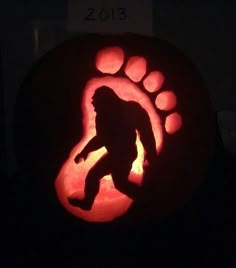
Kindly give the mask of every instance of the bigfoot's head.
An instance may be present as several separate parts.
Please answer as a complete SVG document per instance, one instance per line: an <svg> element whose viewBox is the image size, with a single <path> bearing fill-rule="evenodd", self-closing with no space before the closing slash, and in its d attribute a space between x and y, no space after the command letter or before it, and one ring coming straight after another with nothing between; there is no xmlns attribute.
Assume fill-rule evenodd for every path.
<svg viewBox="0 0 236 268"><path fill-rule="evenodd" d="M92 98L92 103L94 107L96 112L103 111L108 111L106 112L112 111L115 109L117 109L122 101L115 93L111 88L104 86L102 86L96 90Z"/></svg>

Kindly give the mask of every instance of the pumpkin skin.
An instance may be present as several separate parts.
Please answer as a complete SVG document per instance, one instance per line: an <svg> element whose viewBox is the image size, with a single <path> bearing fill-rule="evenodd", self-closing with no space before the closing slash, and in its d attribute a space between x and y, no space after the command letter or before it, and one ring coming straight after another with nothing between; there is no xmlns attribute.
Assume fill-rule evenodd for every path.
<svg viewBox="0 0 236 268"><path fill-rule="evenodd" d="M16 106L15 127L16 153L22 169L31 173L34 178L32 182L26 182L31 188L32 196L36 196L36 203L53 218L59 217L59 220L67 215L68 211L79 219L94 222L112 221L121 216L122 220L136 220L159 219L170 214L190 198L193 191L206 175L212 151L212 128L210 107L208 98L199 76L192 64L175 48L166 42L158 39L131 34L114 36L100 35L87 35L66 42L51 51L35 64L21 87ZM177 103L169 114L162 108L157 111L162 127L162 140L160 144L161 149L155 162L143 179L142 194L137 200L122 213L101 220L91 215L87 217L77 213L78 209L63 203L58 192L57 179L63 166L68 159L72 150L84 136L83 122L83 110L81 106L87 82L96 77L100 78L105 75L98 72L99 66L95 69L97 53L105 48L114 46L122 48L125 54L124 64L127 64L128 60L137 55L144 57L147 63L147 73L157 70L163 74L165 79L159 93L170 91L177 97ZM172 116L175 112L181 116L181 128L173 135L169 135L165 129L168 116ZM149 99L159 107L163 104L157 100L157 94L145 91ZM125 77L123 67L113 75ZM137 86L144 92L141 82L136 81ZM162 95L162 99L166 96Z"/></svg>

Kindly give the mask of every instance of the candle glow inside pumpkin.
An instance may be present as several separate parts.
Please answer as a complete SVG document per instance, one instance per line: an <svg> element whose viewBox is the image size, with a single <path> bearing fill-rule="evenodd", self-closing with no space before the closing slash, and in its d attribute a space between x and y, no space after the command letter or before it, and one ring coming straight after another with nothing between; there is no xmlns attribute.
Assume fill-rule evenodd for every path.
<svg viewBox="0 0 236 268"><path fill-rule="evenodd" d="M127 212L133 200L117 190L114 186L111 176L105 176L100 181L100 190L90 211L85 211L77 207L71 206L68 201L68 197L72 197L82 199L84 195L85 178L89 170L100 158L106 151L105 146L96 151L90 153L87 159L77 164L73 161L75 157L96 134L95 121L96 114L93 106L91 102L96 89L102 86L106 86L112 88L117 95L122 99L126 101L133 101L137 102L145 109L149 116L156 143L156 151L160 153L163 141L163 128L161 125L161 121L152 102L145 92L138 87L135 82L141 81L145 74L147 65L146 60L142 57L136 56L130 58L124 70L124 76L117 77L113 75L120 70L124 62L124 53L122 49L118 47L109 47L101 50L97 53L95 65L98 71L102 72L105 76L95 77L91 78L86 84L83 93L82 103L77 105L82 105L83 117L83 126L84 134L81 140L75 145L66 161L62 167L57 177L55 184L57 195L63 206L72 214L87 221L96 222L100 222L111 221ZM137 132L136 143L138 155L132 166L128 179L138 184L142 184L143 174L143 164L145 152ZM157 91L165 79L161 73L156 71L149 74L145 79L143 83L147 91L152 92ZM171 92L162 94L156 102L156 105L166 105L171 108L176 105L176 99L174 93ZM175 123L177 112L175 116L169 117L166 121L165 129L171 133L175 133ZM179 129L182 123L181 118L177 118L178 124Z"/></svg>

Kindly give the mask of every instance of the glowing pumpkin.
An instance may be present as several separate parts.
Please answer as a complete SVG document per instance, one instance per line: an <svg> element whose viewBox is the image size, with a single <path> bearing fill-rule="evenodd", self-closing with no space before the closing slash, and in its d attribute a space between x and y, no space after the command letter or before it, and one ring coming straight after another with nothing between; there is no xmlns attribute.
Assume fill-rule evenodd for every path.
<svg viewBox="0 0 236 268"><path fill-rule="evenodd" d="M18 102L16 118L16 132L18 154L22 164L26 169L30 167L40 173L40 193L46 192L54 202L59 202L65 210L77 217L86 221L97 222L111 221L127 213L133 203L133 217L159 217L169 213L189 197L193 189L201 180L206 172L211 152L211 121L208 101L200 80L191 64L174 48L165 42L155 39L133 35L113 36L88 35L65 43L48 53L32 70L22 87ZM103 112L103 117L93 106L94 97L101 88L109 89L116 100L112 105L105 101L101 100L100 108ZM97 149L84 149L95 137L99 142L99 146L92 147ZM79 204L92 194L90 205L86 208ZM137 188L137 201L128 189L132 184ZM119 175L128 161L133 164L126 168L126 175ZM128 160L129 152L135 146L133 160ZM104 157L109 159L105 172L102 162ZM100 177L96 175L98 167L103 170ZM95 193L91 194L93 187L88 184L96 185ZM86 151L86 157L77 161L76 156L82 158ZM156 156L150 161L154 151ZM123 178L123 185L118 181ZM119 111L115 110L116 102ZM99 120L103 122L99 128ZM54 185L56 194L52 190ZM145 160L146 156L150 163ZM91 174L94 170L93 178Z"/></svg>

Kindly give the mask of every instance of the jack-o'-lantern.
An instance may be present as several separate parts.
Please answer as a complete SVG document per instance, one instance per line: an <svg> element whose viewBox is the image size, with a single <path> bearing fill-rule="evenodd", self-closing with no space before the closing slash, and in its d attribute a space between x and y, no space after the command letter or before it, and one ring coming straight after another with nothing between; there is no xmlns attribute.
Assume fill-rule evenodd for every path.
<svg viewBox="0 0 236 268"><path fill-rule="evenodd" d="M140 219L165 216L170 213L188 199L195 188L205 176L211 154L211 115L208 99L200 78L192 65L178 50L167 43L158 39L130 34L122 35L86 35L64 43L51 51L35 64L22 86L17 102L15 126L16 148L19 161L24 170L31 170L36 177L37 182L31 181L33 191L37 191L37 199L46 206L59 207L78 219L91 222L110 222L121 217L136 217Z"/></svg>

